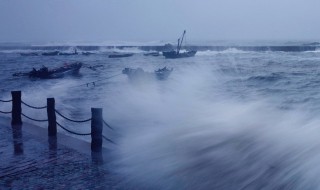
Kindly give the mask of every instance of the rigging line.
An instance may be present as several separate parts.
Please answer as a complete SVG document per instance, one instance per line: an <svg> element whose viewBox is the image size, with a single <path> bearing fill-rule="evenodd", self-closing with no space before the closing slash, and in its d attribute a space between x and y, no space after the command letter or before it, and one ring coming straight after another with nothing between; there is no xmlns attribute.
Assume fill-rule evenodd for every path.
<svg viewBox="0 0 320 190"><path fill-rule="evenodd" d="M71 87L70 88L78 87L83 86L88 86L89 84L93 84L95 87L95 83L98 82L112 78L123 74L121 72L120 74L112 75L112 76L101 79L94 81L93 81L83 84Z"/></svg>

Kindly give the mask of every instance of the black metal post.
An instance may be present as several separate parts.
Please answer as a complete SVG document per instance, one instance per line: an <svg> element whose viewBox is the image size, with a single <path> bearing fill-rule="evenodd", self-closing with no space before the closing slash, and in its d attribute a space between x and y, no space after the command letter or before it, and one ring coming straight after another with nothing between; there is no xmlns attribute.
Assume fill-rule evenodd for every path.
<svg viewBox="0 0 320 190"><path fill-rule="evenodd" d="M12 128L13 139L14 149L14 153L15 155L19 155L24 153L23 146L22 131L21 132L22 125L13 125Z"/></svg>
<svg viewBox="0 0 320 190"><path fill-rule="evenodd" d="M11 91L12 97L12 119L11 124L14 125L22 125L21 114L22 111L21 106L21 91Z"/></svg>
<svg viewBox="0 0 320 190"><path fill-rule="evenodd" d="M94 152L100 152L102 149L102 139L103 121L102 112L102 108L91 108L92 115L91 124L91 139L92 137L91 146L91 150Z"/></svg>
<svg viewBox="0 0 320 190"><path fill-rule="evenodd" d="M53 137L51 136L56 136L57 134L57 126L56 121L55 104L55 99L53 98L47 98L47 108L48 124L48 136Z"/></svg>

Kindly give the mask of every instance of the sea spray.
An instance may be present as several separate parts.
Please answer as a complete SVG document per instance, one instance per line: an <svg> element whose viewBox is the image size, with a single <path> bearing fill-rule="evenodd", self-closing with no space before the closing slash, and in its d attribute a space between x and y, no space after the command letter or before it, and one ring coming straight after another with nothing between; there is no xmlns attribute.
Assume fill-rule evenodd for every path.
<svg viewBox="0 0 320 190"><path fill-rule="evenodd" d="M252 101L244 103L230 99L226 96L222 97L212 89L222 88L213 73L203 68L188 67L173 79L162 83L131 85L117 88L118 94L108 103L113 112L107 113L110 119L117 122L117 130L121 131L122 136L118 140L118 147L115 152L117 158L114 162L116 171L127 178L124 186L146 189L154 188L165 189L259 189L264 188L271 189L286 188L291 189L314 188L320 185L312 178L307 179L303 176L309 175L310 169L317 170L304 163L313 162L319 158L319 153L316 149L320 142L315 134L318 130L319 120L310 117L302 110L283 110L279 109L267 100Z"/></svg>

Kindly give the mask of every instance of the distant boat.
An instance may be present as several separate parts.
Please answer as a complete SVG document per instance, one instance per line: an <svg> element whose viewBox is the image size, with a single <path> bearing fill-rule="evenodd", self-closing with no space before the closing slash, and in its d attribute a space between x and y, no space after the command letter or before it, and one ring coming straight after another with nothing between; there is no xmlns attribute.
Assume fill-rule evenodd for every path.
<svg viewBox="0 0 320 190"><path fill-rule="evenodd" d="M195 55L197 51L193 50L192 51L180 52L183 40L184 40L184 37L186 33L185 29L184 31L180 42L180 37L178 40L177 50L167 51L163 52L163 56L165 56L165 58L173 59L178 58L180 58L191 57Z"/></svg>
<svg viewBox="0 0 320 190"><path fill-rule="evenodd" d="M147 72L145 71L141 68L134 69L130 68L126 68L122 70L122 73L127 75L129 79L134 80L148 80L151 78L155 78L159 80L166 80L169 76L173 70L173 68L169 69L166 67L160 69L153 71L155 72Z"/></svg>
<svg viewBox="0 0 320 190"><path fill-rule="evenodd" d="M173 70L173 68L169 69L167 67L163 67L165 68L159 69L155 71L154 72L157 78L157 79L162 80L163 80L167 79Z"/></svg>
<svg viewBox="0 0 320 190"><path fill-rule="evenodd" d="M76 49L75 48L73 53L66 53L60 52L59 55L63 55L67 56L72 55L78 55L78 53Z"/></svg>
<svg viewBox="0 0 320 190"><path fill-rule="evenodd" d="M159 56L161 54L158 52L149 52L151 53L146 53L143 55L148 56Z"/></svg>
<svg viewBox="0 0 320 190"><path fill-rule="evenodd" d="M38 70L34 68L33 69L32 71L24 73L22 72L16 73L12 75L14 76L28 76L31 78L49 79L56 78L60 78L66 76L64 75L73 74L78 74L80 69L81 68L83 64L80 62L74 62L76 63L66 64L63 66L56 68L52 69L48 69L48 68L44 66Z"/></svg>
<svg viewBox="0 0 320 190"><path fill-rule="evenodd" d="M133 53L129 53L125 54L112 54L107 57L111 58L116 58L129 57L133 56Z"/></svg>
<svg viewBox="0 0 320 190"><path fill-rule="evenodd" d="M34 52L32 53L20 53L21 56L38 56L39 54Z"/></svg>
<svg viewBox="0 0 320 190"><path fill-rule="evenodd" d="M82 55L87 55L85 56L91 55L96 53L88 52L82 52Z"/></svg>
<svg viewBox="0 0 320 190"><path fill-rule="evenodd" d="M41 54L44 56L55 56L59 54L59 51L55 51L53 52L45 52Z"/></svg>

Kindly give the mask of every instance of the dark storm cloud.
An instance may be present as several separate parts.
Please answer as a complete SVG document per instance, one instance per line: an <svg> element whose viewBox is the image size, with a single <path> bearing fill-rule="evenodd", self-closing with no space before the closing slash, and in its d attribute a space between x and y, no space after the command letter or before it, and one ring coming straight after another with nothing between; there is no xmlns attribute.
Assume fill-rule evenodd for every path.
<svg viewBox="0 0 320 190"><path fill-rule="evenodd" d="M320 28L318 24L320 1L316 0L271 0L267 1L257 0L196 0L89 0L30 0L26 1L18 0L1 0L0 5L0 42L91 42L114 41L143 41L174 40L181 33L183 29L187 29L189 39L198 40L254 40L258 39L277 40L284 40L319 39Z"/></svg>

